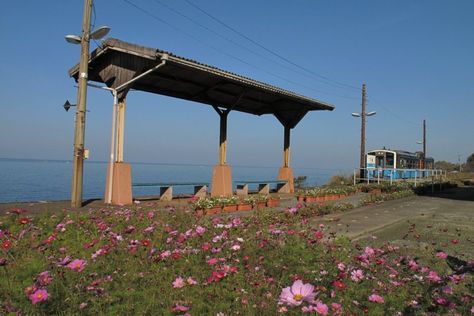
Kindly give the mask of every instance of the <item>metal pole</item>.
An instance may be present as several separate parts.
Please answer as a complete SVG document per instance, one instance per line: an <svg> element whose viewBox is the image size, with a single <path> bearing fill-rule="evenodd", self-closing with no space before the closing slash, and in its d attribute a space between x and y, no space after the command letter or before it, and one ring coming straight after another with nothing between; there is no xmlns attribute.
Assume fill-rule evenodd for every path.
<svg viewBox="0 0 474 316"><path fill-rule="evenodd" d="M354 182L353 180L354 183L354 187L356 184L356 169L354 169L354 178L353 176Z"/></svg>
<svg viewBox="0 0 474 316"><path fill-rule="evenodd" d="M423 169L426 169L426 120L423 120Z"/></svg>
<svg viewBox="0 0 474 316"><path fill-rule="evenodd" d="M364 84L363 83L362 88L361 119L361 138L360 159L360 177L364 179L365 158L365 136L366 104L366 85Z"/></svg>
<svg viewBox="0 0 474 316"><path fill-rule="evenodd" d="M285 167L289 167L290 151L290 128L286 126L284 126L284 162L283 166Z"/></svg>
<svg viewBox="0 0 474 316"><path fill-rule="evenodd" d="M77 208L82 206L83 180L84 149L86 108L87 86L88 70L89 48L90 22L91 16L92 0L84 0L84 4L81 43L81 51L79 67L77 101L75 121L74 147L73 156L73 170L71 194L71 207Z"/></svg>
<svg viewBox="0 0 474 316"><path fill-rule="evenodd" d="M116 130L117 110L118 104L117 91L113 90L112 92L114 97L113 106L112 118L111 139L110 154L109 167L108 182L107 191L105 195L105 204L112 204L112 192L113 186L114 170L115 156Z"/></svg>

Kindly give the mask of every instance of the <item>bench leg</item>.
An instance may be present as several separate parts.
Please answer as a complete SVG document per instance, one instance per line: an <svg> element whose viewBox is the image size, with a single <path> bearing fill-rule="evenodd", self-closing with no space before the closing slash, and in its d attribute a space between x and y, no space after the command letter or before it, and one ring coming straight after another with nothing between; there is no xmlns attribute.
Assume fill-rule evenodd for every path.
<svg viewBox="0 0 474 316"><path fill-rule="evenodd" d="M172 186L163 186L165 187L160 187L160 200L163 201L171 201L172 199L173 194L172 193Z"/></svg>
<svg viewBox="0 0 474 316"><path fill-rule="evenodd" d="M244 196L244 197L248 195L248 185L246 184L242 185L237 185L236 190L237 195L240 196Z"/></svg>
<svg viewBox="0 0 474 316"><path fill-rule="evenodd" d="M290 193L290 187L288 182L286 183L278 183L277 186L277 192L280 193Z"/></svg>
<svg viewBox="0 0 474 316"><path fill-rule="evenodd" d="M269 187L270 189L269 184L259 184L258 187L258 192L259 194L263 194L268 195L270 191L269 189Z"/></svg>
<svg viewBox="0 0 474 316"><path fill-rule="evenodd" d="M207 193L207 186L205 185L198 185L194 186L194 195L201 198L205 198Z"/></svg>

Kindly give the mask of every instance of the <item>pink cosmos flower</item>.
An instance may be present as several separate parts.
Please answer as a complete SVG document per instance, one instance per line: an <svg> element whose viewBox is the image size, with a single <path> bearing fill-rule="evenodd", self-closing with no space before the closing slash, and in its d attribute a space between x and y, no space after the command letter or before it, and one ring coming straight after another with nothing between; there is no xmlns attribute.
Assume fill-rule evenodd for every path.
<svg viewBox="0 0 474 316"><path fill-rule="evenodd" d="M328 313L328 306L325 304L321 302L317 302L315 308L316 313L322 315L327 315Z"/></svg>
<svg viewBox="0 0 474 316"><path fill-rule="evenodd" d="M444 252L441 251L436 253L436 257L440 258L441 259L445 259L449 256Z"/></svg>
<svg viewBox="0 0 474 316"><path fill-rule="evenodd" d="M430 271L428 275L428 279L433 282L440 282L441 280L441 279L437 272L435 271Z"/></svg>
<svg viewBox="0 0 474 316"><path fill-rule="evenodd" d="M238 244L236 244L232 246L231 249L235 251L240 250L241 246Z"/></svg>
<svg viewBox="0 0 474 316"><path fill-rule="evenodd" d="M384 299L383 297L376 294L373 294L368 297L368 298L370 302L380 303L384 303Z"/></svg>
<svg viewBox="0 0 474 316"><path fill-rule="evenodd" d="M179 277L178 276L172 284L174 289L175 288L181 288L185 286L185 283L183 278Z"/></svg>
<svg viewBox="0 0 474 316"><path fill-rule="evenodd" d="M48 271L43 271L45 272L42 272L38 275L37 280L40 285L45 286L51 283L52 279Z"/></svg>
<svg viewBox="0 0 474 316"><path fill-rule="evenodd" d="M410 270L415 271L418 269L418 265L415 260L410 260L408 265L409 265Z"/></svg>
<svg viewBox="0 0 474 316"><path fill-rule="evenodd" d="M196 227L196 233L200 236L202 236L205 232L206 230L207 229L201 226L197 226L199 227Z"/></svg>
<svg viewBox="0 0 474 316"><path fill-rule="evenodd" d="M173 312L187 312L189 309L189 307L182 305L177 304L173 306L172 309Z"/></svg>
<svg viewBox="0 0 474 316"><path fill-rule="evenodd" d="M33 293L29 295L29 299L30 299L33 305L37 304L38 302L45 301L47 300L49 296L47 291L43 289L38 289Z"/></svg>
<svg viewBox="0 0 474 316"><path fill-rule="evenodd" d="M160 254L160 259L162 259L162 260L170 256L171 256L171 251L167 250L163 252Z"/></svg>
<svg viewBox="0 0 474 316"><path fill-rule="evenodd" d="M236 217L232 219L232 225L235 227L237 227L241 225L241 221L240 217Z"/></svg>
<svg viewBox="0 0 474 316"><path fill-rule="evenodd" d="M289 214L294 214L299 210L295 207L290 207L292 208L288 208L287 211Z"/></svg>
<svg viewBox="0 0 474 316"><path fill-rule="evenodd" d="M471 314L474 314L474 306L472 306L471 311L470 309Z"/></svg>
<svg viewBox="0 0 474 316"><path fill-rule="evenodd" d="M210 265L215 265L218 261L218 259L216 258L212 258L210 259L206 262Z"/></svg>
<svg viewBox="0 0 474 316"><path fill-rule="evenodd" d="M82 272L87 264L87 261L85 260L79 259L75 259L67 265L67 267L78 272Z"/></svg>
<svg viewBox="0 0 474 316"><path fill-rule="evenodd" d="M186 281L188 283L186 284L192 285L196 285L198 282L194 279L192 277L188 277Z"/></svg>
<svg viewBox="0 0 474 316"><path fill-rule="evenodd" d="M364 252L367 257L371 257L375 255L375 253L374 249L370 247L366 247Z"/></svg>
<svg viewBox="0 0 474 316"><path fill-rule="evenodd" d="M360 282L364 277L363 275L363 271L359 269L357 270L353 270L351 273L351 279L356 282Z"/></svg>
<svg viewBox="0 0 474 316"><path fill-rule="evenodd" d="M345 269L345 265L343 263L339 263L337 266L340 271L344 271Z"/></svg>
<svg viewBox="0 0 474 316"><path fill-rule="evenodd" d="M292 306L299 306L304 301L310 301L314 300L316 293L314 293L314 286L308 283L304 284L301 280L296 280L291 287L287 287L282 290L279 301L281 303L285 303Z"/></svg>
<svg viewBox="0 0 474 316"><path fill-rule="evenodd" d="M342 306L341 304L337 303L332 303L331 306L332 310L336 312L337 311L341 310Z"/></svg>

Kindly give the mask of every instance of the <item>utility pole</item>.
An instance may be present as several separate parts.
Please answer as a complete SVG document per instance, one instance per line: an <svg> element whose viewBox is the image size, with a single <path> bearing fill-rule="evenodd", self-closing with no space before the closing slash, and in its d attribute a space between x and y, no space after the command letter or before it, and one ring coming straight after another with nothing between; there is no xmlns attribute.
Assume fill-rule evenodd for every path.
<svg viewBox="0 0 474 316"><path fill-rule="evenodd" d="M71 207L77 208L82 206L83 181L84 148L86 109L87 87L88 71L89 49L90 25L92 4L92 0L84 0L83 19L82 26L81 47L81 51L79 67L78 82L77 102L75 120L74 145L73 158L73 171L71 195Z"/></svg>
<svg viewBox="0 0 474 316"><path fill-rule="evenodd" d="M360 157L360 177L361 179L365 178L365 168L366 164L365 153L365 142L366 138L365 136L366 114L366 86L364 83L362 86L362 91L361 114L360 112L361 120L361 136Z"/></svg>
<svg viewBox="0 0 474 316"><path fill-rule="evenodd" d="M423 120L423 169L426 169L426 120Z"/></svg>

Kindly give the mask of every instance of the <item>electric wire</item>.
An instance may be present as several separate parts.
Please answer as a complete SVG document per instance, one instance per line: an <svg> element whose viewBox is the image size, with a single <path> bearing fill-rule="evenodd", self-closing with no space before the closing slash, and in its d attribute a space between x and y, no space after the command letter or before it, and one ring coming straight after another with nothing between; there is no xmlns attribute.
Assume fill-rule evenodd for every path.
<svg viewBox="0 0 474 316"><path fill-rule="evenodd" d="M174 13L197 25L203 29L231 43L261 58L274 63L288 70L299 74L309 78L316 79L311 75L306 72L299 71L281 62L271 59L264 55L241 44L230 38L223 35L218 32L194 19L183 13L166 4L159 0L154 0L154 2L164 7ZM341 95L332 93L328 93L320 90L315 90L319 92L344 98L351 99L356 99L355 97L351 97L346 95Z"/></svg>
<svg viewBox="0 0 474 316"><path fill-rule="evenodd" d="M360 91L362 89L353 85L334 80L326 76L319 74L292 61L278 53L268 48L239 31L224 22L201 8L190 1L189 0L185 0L188 4L201 12L216 22L255 45L259 47L269 53L284 61L293 66L310 74L326 81L326 83L340 88L345 87L353 89Z"/></svg>
<svg viewBox="0 0 474 316"><path fill-rule="evenodd" d="M201 45L204 45L209 47L217 52L236 60L248 66L259 70L279 79L285 81L294 85L298 86L320 93L329 95L334 96L333 94L316 89L313 87L302 84L289 79L269 71L264 68L255 65L248 62L243 59L228 53L224 51L213 45L204 42L193 35L182 29L170 23L151 12L138 5L130 0L123 0L124 2L133 7L139 11L160 22L166 25L176 31L183 34L188 37L192 39ZM352 99L354 98L348 96L336 95L340 98Z"/></svg>

